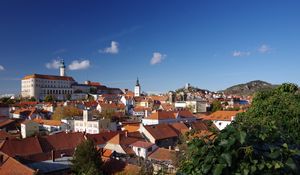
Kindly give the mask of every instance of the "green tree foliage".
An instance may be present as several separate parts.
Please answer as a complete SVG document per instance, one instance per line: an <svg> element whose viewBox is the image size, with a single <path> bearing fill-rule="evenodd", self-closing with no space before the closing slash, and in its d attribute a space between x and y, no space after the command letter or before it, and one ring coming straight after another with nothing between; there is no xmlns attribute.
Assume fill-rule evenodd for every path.
<svg viewBox="0 0 300 175"><path fill-rule="evenodd" d="M75 116L82 116L82 110L79 109L73 106L65 106L63 107L57 107L54 112L52 116L52 119L55 120L59 120L72 117Z"/></svg>
<svg viewBox="0 0 300 175"><path fill-rule="evenodd" d="M53 96L49 95L47 95L44 100L46 102L53 102L55 100Z"/></svg>
<svg viewBox="0 0 300 175"><path fill-rule="evenodd" d="M257 93L254 98L252 105L246 113L239 114L235 122L224 129L220 133L214 140L206 141L199 139L192 140L188 145L188 158L181 164L180 171L186 174L215 174L213 175L227 174L300 174L299 166L300 162L300 96L296 92L299 88L293 84L284 84L275 89Z"/></svg>
<svg viewBox="0 0 300 175"><path fill-rule="evenodd" d="M219 111L217 110L222 110L222 105L220 101L216 100L217 101L213 101L211 105L212 105L212 109L211 107L212 111L212 112Z"/></svg>
<svg viewBox="0 0 300 175"><path fill-rule="evenodd" d="M75 174L82 175L99 175L103 174L102 171L102 167L103 163L102 163L100 151L96 149L92 141L91 140L87 140L83 142L77 147L73 156L71 169Z"/></svg>

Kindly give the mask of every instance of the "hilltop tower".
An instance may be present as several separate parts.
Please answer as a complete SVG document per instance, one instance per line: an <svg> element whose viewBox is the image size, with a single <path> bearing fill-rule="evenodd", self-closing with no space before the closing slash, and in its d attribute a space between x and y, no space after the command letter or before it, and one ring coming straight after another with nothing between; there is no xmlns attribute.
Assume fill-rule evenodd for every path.
<svg viewBox="0 0 300 175"><path fill-rule="evenodd" d="M137 79L134 91L134 95L135 97L139 97L141 94L141 87L139 83L139 79L137 77Z"/></svg>
<svg viewBox="0 0 300 175"><path fill-rule="evenodd" d="M64 60L61 60L60 63L60 76L66 76L65 67L65 65Z"/></svg>

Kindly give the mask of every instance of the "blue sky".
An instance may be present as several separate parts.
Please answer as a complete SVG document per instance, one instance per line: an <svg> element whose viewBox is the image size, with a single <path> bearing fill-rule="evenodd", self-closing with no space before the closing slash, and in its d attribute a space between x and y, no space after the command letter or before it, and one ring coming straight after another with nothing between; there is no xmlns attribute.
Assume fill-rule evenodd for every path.
<svg viewBox="0 0 300 175"><path fill-rule="evenodd" d="M278 0L256 0L247 1L237 0L218 1L210 0L192 0L188 1L172 0L161 1L155 0L129 0L125 1L109 0L96 1L62 0L41 1L21 0L0 1L0 93L20 92L20 79L26 75L35 73L46 74L58 74L55 60L64 59L69 69L67 74L74 77L79 83L87 80L98 81L108 86L132 89L138 76L144 91L163 92L181 87L188 82L195 86L212 90L220 90L235 84L259 79L273 83L292 82L300 84L300 58L300 1Z"/></svg>

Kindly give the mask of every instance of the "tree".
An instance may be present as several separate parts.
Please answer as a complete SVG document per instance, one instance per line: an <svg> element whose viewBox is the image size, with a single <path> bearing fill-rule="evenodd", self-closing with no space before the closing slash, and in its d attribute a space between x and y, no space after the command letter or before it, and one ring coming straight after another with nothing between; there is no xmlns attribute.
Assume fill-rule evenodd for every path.
<svg viewBox="0 0 300 175"><path fill-rule="evenodd" d="M52 119L57 120L59 120L72 117L77 116L82 116L82 110L79 109L73 106L65 106L63 107L57 107L54 112L52 116Z"/></svg>
<svg viewBox="0 0 300 175"><path fill-rule="evenodd" d="M212 111L212 112L219 111L217 110L222 110L222 105L220 101L216 100L212 102L212 109L211 107Z"/></svg>
<svg viewBox="0 0 300 175"><path fill-rule="evenodd" d="M298 87L292 84L284 84L274 89L257 93L254 98L252 105L247 112L238 115L236 121L221 131L219 135L213 140L206 141L203 139L195 139L189 142L187 159L181 164L180 171L185 174L212 174L216 175L223 174L299 174L300 170L298 166L300 161L300 95L296 93Z"/></svg>
<svg viewBox="0 0 300 175"><path fill-rule="evenodd" d="M50 95L47 95L44 100L46 102L53 102L54 101L54 97Z"/></svg>
<svg viewBox="0 0 300 175"><path fill-rule="evenodd" d="M102 166L103 164L101 158L101 154L99 150L97 150L95 146L91 140L86 140L79 144L75 151L74 156L73 154L73 159L71 160L72 164L71 168L74 173L80 175L84 174L85 175L99 175L103 174L102 170Z"/></svg>
<svg viewBox="0 0 300 175"><path fill-rule="evenodd" d="M37 101L36 98L32 97L27 100L33 102Z"/></svg>
<svg viewBox="0 0 300 175"><path fill-rule="evenodd" d="M114 114L115 116L115 111L111 109L105 109L107 110L103 110L100 114L101 117L105 119L108 119L113 120Z"/></svg>

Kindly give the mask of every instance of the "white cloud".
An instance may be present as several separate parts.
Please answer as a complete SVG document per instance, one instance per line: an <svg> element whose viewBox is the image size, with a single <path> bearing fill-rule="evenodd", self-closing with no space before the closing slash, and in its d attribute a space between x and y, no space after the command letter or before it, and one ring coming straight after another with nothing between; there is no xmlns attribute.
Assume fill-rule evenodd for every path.
<svg viewBox="0 0 300 175"><path fill-rule="evenodd" d="M5 70L4 66L0 65L0 71L4 71Z"/></svg>
<svg viewBox="0 0 300 175"><path fill-rule="evenodd" d="M119 52L119 43L115 41L111 41L111 46L106 48L102 50L99 50L100 53L103 53L116 54Z"/></svg>
<svg viewBox="0 0 300 175"><path fill-rule="evenodd" d="M53 60L52 62L48 63L46 63L46 67L49 69L59 69L60 65L60 61L58 60Z"/></svg>
<svg viewBox="0 0 300 175"><path fill-rule="evenodd" d="M251 53L248 51L247 52L241 51L234 51L232 54L232 56L236 57L249 56L250 56Z"/></svg>
<svg viewBox="0 0 300 175"><path fill-rule="evenodd" d="M265 44L264 44L262 45L258 48L258 51L261 53L269 53L271 51L271 47Z"/></svg>
<svg viewBox="0 0 300 175"><path fill-rule="evenodd" d="M165 54L162 54L158 52L154 52L153 55L153 57L151 59L150 64L153 65L163 62L161 61L163 60L167 57L166 56Z"/></svg>
<svg viewBox="0 0 300 175"><path fill-rule="evenodd" d="M68 66L70 70L79 70L86 69L90 67L90 61L88 60L78 61L80 60L73 60L75 61L71 61L73 62Z"/></svg>

